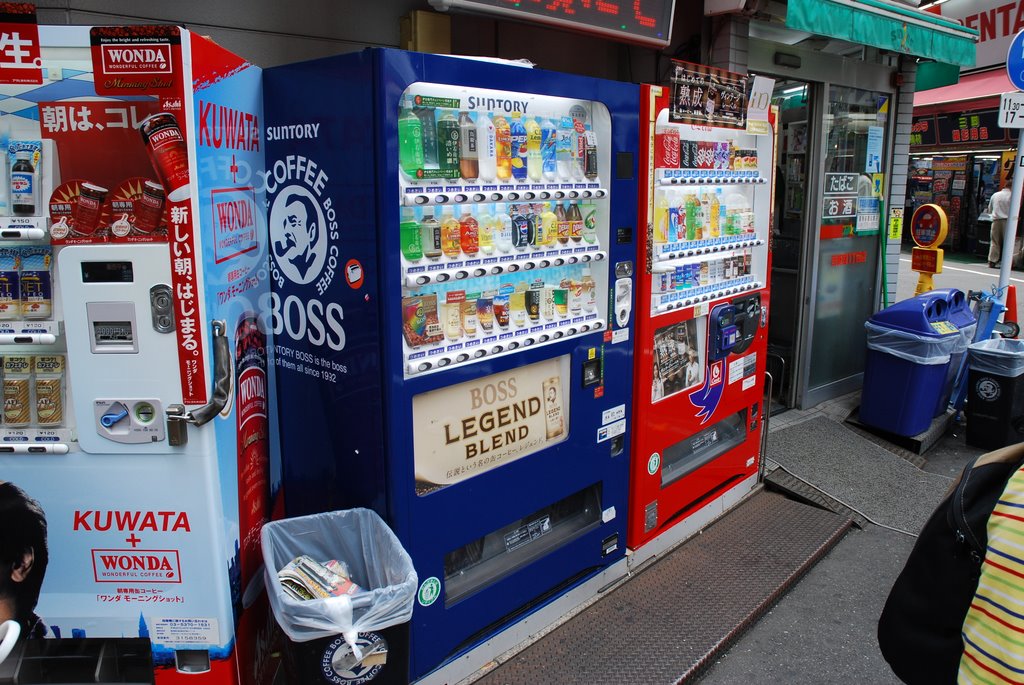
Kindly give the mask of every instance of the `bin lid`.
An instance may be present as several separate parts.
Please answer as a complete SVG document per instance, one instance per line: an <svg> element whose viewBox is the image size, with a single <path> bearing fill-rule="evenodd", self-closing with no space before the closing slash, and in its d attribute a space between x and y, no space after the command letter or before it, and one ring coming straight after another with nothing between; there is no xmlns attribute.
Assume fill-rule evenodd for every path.
<svg viewBox="0 0 1024 685"><path fill-rule="evenodd" d="M949 308L948 313L949 321L959 328L964 328L971 325L976 324L977 320L969 305L967 298L964 292L956 288L947 288L943 289L936 289L922 295L919 297L926 297L933 294L942 297L946 302Z"/></svg>
<svg viewBox="0 0 1024 685"><path fill-rule="evenodd" d="M948 318L949 306L944 297L929 293L924 295L904 300L878 312L871 317L870 321L879 326L906 331L920 335L940 337L959 334L959 330Z"/></svg>

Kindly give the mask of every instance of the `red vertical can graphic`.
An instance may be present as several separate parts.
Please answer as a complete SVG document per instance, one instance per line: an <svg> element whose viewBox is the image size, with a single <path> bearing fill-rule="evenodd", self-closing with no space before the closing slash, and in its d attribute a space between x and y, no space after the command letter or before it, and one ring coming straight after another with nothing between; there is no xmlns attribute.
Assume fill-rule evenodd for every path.
<svg viewBox="0 0 1024 685"><path fill-rule="evenodd" d="M261 330L254 312L243 313L237 325L235 335L235 379L237 430L240 560L241 583L243 592L262 565L260 538L262 526L269 519L270 503L267 365L265 333Z"/></svg>
<svg viewBox="0 0 1024 685"><path fill-rule="evenodd" d="M171 113L163 112L149 116L141 122L139 130L145 144L152 164L167 192L167 198L173 202L179 202L190 197L187 146L176 119Z"/></svg>
<svg viewBox="0 0 1024 685"><path fill-rule="evenodd" d="M141 196L134 202L135 228L144 233L151 233L159 228L162 222L165 202L165 196L163 188L160 184L149 181L145 181Z"/></svg>
<svg viewBox="0 0 1024 685"><path fill-rule="evenodd" d="M680 168L680 137L678 129L674 128L657 130L655 136L655 167L660 168Z"/></svg>

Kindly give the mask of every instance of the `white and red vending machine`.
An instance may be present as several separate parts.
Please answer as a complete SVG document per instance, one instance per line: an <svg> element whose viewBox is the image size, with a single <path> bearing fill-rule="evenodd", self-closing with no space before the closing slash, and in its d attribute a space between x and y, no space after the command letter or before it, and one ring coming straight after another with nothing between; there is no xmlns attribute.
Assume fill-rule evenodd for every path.
<svg viewBox="0 0 1024 685"><path fill-rule="evenodd" d="M0 212L0 352L4 401L0 441L0 555L5 555L0 587L0 619L18 622L27 640L0 668L0 682L37 682L50 657L73 653L81 682L118 672L123 683L270 683L269 643L274 626L263 591L260 528L272 516L281 476L272 445L271 377L267 374L270 339L257 312L268 292L263 191L261 70L203 37L172 26L122 27L40 27L39 65L25 82L0 85L3 98Z"/></svg>
<svg viewBox="0 0 1024 685"><path fill-rule="evenodd" d="M676 63L671 87L643 86L641 98L641 139L640 226L637 290L634 414L645 426L633 439L628 543L637 562L654 555L699 530L755 486L760 455L763 387L766 360L769 253L768 240L772 193L774 138L769 117L747 123L747 76L696 65Z"/></svg>

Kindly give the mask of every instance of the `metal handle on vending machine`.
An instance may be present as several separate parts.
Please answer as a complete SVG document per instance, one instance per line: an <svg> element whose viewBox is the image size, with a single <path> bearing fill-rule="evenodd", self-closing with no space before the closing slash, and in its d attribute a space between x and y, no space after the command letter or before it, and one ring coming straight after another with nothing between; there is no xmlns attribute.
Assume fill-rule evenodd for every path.
<svg viewBox="0 0 1024 685"><path fill-rule="evenodd" d="M214 369L214 384L211 399L207 404L197 409L188 411L181 404L169 405L167 409L168 433L170 444L174 446L181 446L187 443L187 424L202 426L214 418L226 405L231 393L232 379L230 357L230 351L226 334L226 321L215 319L212 323L213 333Z"/></svg>

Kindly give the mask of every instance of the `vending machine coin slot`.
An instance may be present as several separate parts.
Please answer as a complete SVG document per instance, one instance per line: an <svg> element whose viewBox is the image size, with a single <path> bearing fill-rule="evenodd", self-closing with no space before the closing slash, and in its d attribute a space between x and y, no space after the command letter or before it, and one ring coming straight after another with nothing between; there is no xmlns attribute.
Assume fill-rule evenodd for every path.
<svg viewBox="0 0 1024 685"><path fill-rule="evenodd" d="M156 332L165 334L174 332L175 328L172 293L170 285L165 284L159 284L151 287L150 294L152 325Z"/></svg>
<svg viewBox="0 0 1024 685"><path fill-rule="evenodd" d="M584 362L582 366L582 387L587 388L599 384L601 379L600 364L600 359L595 358Z"/></svg>

